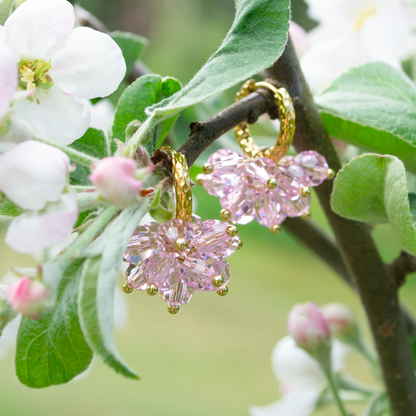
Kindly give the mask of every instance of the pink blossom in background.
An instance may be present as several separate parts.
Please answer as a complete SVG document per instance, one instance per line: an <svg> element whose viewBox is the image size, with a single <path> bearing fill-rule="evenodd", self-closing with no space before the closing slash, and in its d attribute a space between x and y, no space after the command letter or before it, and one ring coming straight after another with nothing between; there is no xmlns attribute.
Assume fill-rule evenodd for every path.
<svg viewBox="0 0 416 416"><path fill-rule="evenodd" d="M288 316L288 332L296 341L300 347L311 350L317 347L323 342L328 341L330 333L328 325L318 306L312 302L305 304L298 304L293 307Z"/></svg>
<svg viewBox="0 0 416 416"><path fill-rule="evenodd" d="M16 312L20 313L30 319L35 320L40 319L41 313L45 308L44 304L49 295L49 291L45 285L39 281L30 279L29 277L24 277L8 285L7 294L6 292L7 299L12 309Z"/></svg>
<svg viewBox="0 0 416 416"><path fill-rule="evenodd" d="M354 323L354 317L352 312L350 308L343 304L337 303L329 303L331 304L324 305L321 309L324 317L330 328L331 332L335 335L344 333L349 331L353 327Z"/></svg>
<svg viewBox="0 0 416 416"><path fill-rule="evenodd" d="M52 246L62 241L71 234L78 217L78 208L76 195L72 193L66 193L61 195L60 200L54 203L48 203L44 210L40 211L27 211L12 220L6 235L5 243L15 251L22 253L32 253Z"/></svg>
<svg viewBox="0 0 416 416"><path fill-rule="evenodd" d="M60 150L56 148L37 141L29 140L16 145L0 156L0 191L5 194L8 198L22 209L33 210L42 210L48 202L58 202L67 182L67 177L69 166L69 158Z"/></svg>
<svg viewBox="0 0 416 416"><path fill-rule="evenodd" d="M13 56L10 50L4 45L3 46L0 41L0 121L6 113L9 108L9 106L17 87L17 69L15 61ZM0 25L0 33L4 30Z"/></svg>
<svg viewBox="0 0 416 416"><path fill-rule="evenodd" d="M13 54L15 65L19 67L19 79L26 84L26 90L35 91L32 100L22 99L15 103L14 110L17 117L29 123L38 135L62 145L68 145L83 135L90 125L90 111L87 99L107 96L115 91L124 77L126 69L125 62L119 47L108 35L85 27L73 28L75 20L73 7L67 0L27 0L17 8L5 22L3 40Z"/></svg>
<svg viewBox="0 0 416 416"><path fill-rule="evenodd" d="M95 185L99 193L108 201L118 207L125 208L132 204L136 199L140 190L142 189L142 182L134 178L138 164L133 160L125 157L105 157L94 167L93 172L89 177L90 181Z"/></svg>

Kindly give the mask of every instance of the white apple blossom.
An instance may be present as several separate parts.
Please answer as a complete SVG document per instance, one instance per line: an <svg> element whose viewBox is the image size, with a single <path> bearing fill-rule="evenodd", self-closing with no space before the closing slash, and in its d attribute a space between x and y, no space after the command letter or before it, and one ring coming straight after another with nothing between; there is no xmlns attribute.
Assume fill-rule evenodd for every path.
<svg viewBox="0 0 416 416"><path fill-rule="evenodd" d="M103 99L94 105L90 104L91 119L90 123L90 127L100 129L108 133L111 131L115 113L115 109L111 102L107 99Z"/></svg>
<svg viewBox="0 0 416 416"><path fill-rule="evenodd" d="M58 202L48 203L44 209L40 211L27 211L12 220L6 235L5 243L15 251L22 253L32 253L38 250L50 247L64 240L72 231L78 217L78 208L76 195L73 193L63 193Z"/></svg>
<svg viewBox="0 0 416 416"><path fill-rule="evenodd" d="M4 193L9 199L21 208L27 210L40 210L44 208L47 202L54 202L58 201L66 185L69 166L69 158L60 150L56 148L30 139L15 146L5 153L0 156L0 191Z"/></svg>
<svg viewBox="0 0 416 416"><path fill-rule="evenodd" d="M318 26L308 33L310 48L302 56L300 64L313 93L319 93L329 86L333 80L351 67L367 62L376 61L385 62L397 68L401 69L401 60L409 56L412 33L410 14L403 0L305 0L309 7L308 12L311 18L319 22Z"/></svg>
<svg viewBox="0 0 416 416"><path fill-rule="evenodd" d="M273 351L272 356L272 365L274 374L276 378L281 384L282 398L276 402L266 406L254 406L249 409L251 416L310 416L314 411L323 392L327 386L327 379L317 362L307 353L296 345L296 341L291 336L286 336L278 342ZM332 366L334 371L338 372L344 367L345 359L348 349L342 344L335 340L332 345Z"/></svg>
<svg viewBox="0 0 416 416"><path fill-rule="evenodd" d="M0 44L0 123L1 125L1 120L6 113L9 108L9 106L17 87L17 70L15 62L12 54L10 50L4 45Z"/></svg>
<svg viewBox="0 0 416 416"><path fill-rule="evenodd" d="M68 145L83 135L90 123L90 111L87 99L106 96L114 92L125 75L126 67L122 52L116 43L107 35L89 28L79 27L74 29L74 13L73 6L65 0L27 0L15 10L4 24L4 42L13 53L16 66L20 71L19 88L23 90L36 91L29 99L20 100L14 105L16 115L31 124L37 134L62 145Z"/></svg>

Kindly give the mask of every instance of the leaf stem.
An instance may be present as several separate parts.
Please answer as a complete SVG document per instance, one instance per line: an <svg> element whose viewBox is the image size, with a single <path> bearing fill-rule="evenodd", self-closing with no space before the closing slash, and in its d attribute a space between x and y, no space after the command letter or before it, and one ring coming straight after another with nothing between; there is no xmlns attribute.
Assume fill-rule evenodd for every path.
<svg viewBox="0 0 416 416"><path fill-rule="evenodd" d="M89 167L92 163L98 163L99 160L86 154L66 146L61 146L38 137L34 137L34 139L45 144L55 147L61 150L62 151L73 161Z"/></svg>
<svg viewBox="0 0 416 416"><path fill-rule="evenodd" d="M325 371L325 374L327 378L329 385L339 409L342 416L348 416L348 413L347 413L343 403L338 393L338 390L335 384L333 376L331 372L329 371Z"/></svg>

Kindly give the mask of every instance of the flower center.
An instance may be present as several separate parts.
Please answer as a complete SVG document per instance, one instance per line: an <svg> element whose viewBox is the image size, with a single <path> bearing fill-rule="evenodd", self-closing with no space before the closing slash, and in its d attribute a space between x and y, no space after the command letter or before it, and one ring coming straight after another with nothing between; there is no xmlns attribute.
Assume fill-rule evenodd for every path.
<svg viewBox="0 0 416 416"><path fill-rule="evenodd" d="M362 7L355 11L353 19L353 22L354 30L358 32L361 28L365 21L376 13L376 7L372 1L371 4Z"/></svg>
<svg viewBox="0 0 416 416"><path fill-rule="evenodd" d="M35 90L37 88L50 89L53 85L53 79L47 74L51 67L51 60L47 61L43 59L38 60L24 61L20 61L18 65L21 76L19 84L22 89L26 89L29 91Z"/></svg>

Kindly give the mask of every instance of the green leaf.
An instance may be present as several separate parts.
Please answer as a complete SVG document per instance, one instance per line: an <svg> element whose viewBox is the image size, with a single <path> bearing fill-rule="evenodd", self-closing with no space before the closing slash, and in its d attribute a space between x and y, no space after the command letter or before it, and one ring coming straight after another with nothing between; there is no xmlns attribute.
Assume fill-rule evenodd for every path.
<svg viewBox="0 0 416 416"><path fill-rule="evenodd" d="M162 102L151 107L146 113L150 116L147 123L138 131L138 138L147 134L161 121L178 113L182 110L246 80L263 69L272 65L282 53L286 44L290 17L290 0L236 0L236 16L231 28L217 51L213 54L202 68L182 90Z"/></svg>
<svg viewBox="0 0 416 416"><path fill-rule="evenodd" d="M17 217L24 211L19 208L12 202L3 197L4 198L0 203L0 214L1 216L12 217Z"/></svg>
<svg viewBox="0 0 416 416"><path fill-rule="evenodd" d="M126 89L120 99L116 109L114 122L112 129L112 137L125 142L125 132L127 127L132 121L137 120L143 123L147 118L145 112L146 108L156 103L180 89L180 85L178 81L172 78L167 78L163 79L159 75L149 74L139 78ZM153 132L149 132L147 147L149 153L153 154L160 136L163 140L175 122L176 118L169 119L171 120L166 120L165 124Z"/></svg>
<svg viewBox="0 0 416 416"><path fill-rule="evenodd" d="M411 343L411 347L414 359L415 369L416 367L416 335L415 335L412 340Z"/></svg>
<svg viewBox="0 0 416 416"><path fill-rule="evenodd" d="M82 137L71 144L70 147L78 151L98 159L101 159L110 155L110 147L109 140L105 132L95 128L89 128ZM73 185L77 185L86 186L91 185L88 178L91 172L89 167L77 162L75 171L70 173L70 183Z"/></svg>
<svg viewBox="0 0 416 416"><path fill-rule="evenodd" d="M316 98L326 129L331 136L338 138L367 150L374 151L378 153L395 155L404 162L408 170L416 173L416 86L405 74L384 63L369 63L349 70L341 76L321 95Z"/></svg>
<svg viewBox="0 0 416 416"><path fill-rule="evenodd" d="M128 32L115 31L109 34L113 40L117 43L121 50L126 63L126 77L130 73L133 67L135 62L140 58L146 48L148 43L147 39L138 35Z"/></svg>
<svg viewBox="0 0 416 416"><path fill-rule="evenodd" d="M148 209L147 204L143 203L142 207L125 209L103 233L82 253L90 258L86 261L78 300L79 304L81 325L89 346L94 352L102 358L105 363L126 377L138 379L137 375L125 364L116 349L113 331L113 305L114 291L121 262L127 244L137 225Z"/></svg>
<svg viewBox="0 0 416 416"><path fill-rule="evenodd" d="M332 209L339 215L357 221L373 223L390 223L397 238L403 249L416 256L416 233L413 223L413 219L408 196L406 176L403 163L395 156L384 156L373 154L367 154L354 159L339 172L334 182L334 188L331 199ZM415 198L411 196L412 206Z"/></svg>
<svg viewBox="0 0 416 416"><path fill-rule="evenodd" d="M1 1L0 2L0 25L4 25L5 22L12 12L13 10L14 4L14 0L3 0Z"/></svg>
<svg viewBox="0 0 416 416"><path fill-rule="evenodd" d="M85 340L79 324L77 301L78 291L83 264L83 260L76 260L65 272L59 288L59 296L54 308L44 312L39 320L35 321L23 318L18 333L16 356L16 374L20 381L27 386L35 388L41 388L67 382L87 369L92 359L93 355Z"/></svg>

